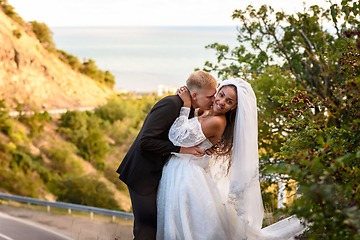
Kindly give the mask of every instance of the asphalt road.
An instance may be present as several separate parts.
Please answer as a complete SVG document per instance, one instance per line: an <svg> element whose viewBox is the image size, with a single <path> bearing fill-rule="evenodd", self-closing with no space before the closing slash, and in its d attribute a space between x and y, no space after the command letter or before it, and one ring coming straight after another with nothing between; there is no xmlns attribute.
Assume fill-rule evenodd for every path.
<svg viewBox="0 0 360 240"><path fill-rule="evenodd" d="M18 218L16 218L0 212L0 240L25 240L23 239L30 240L69 240L73 238L67 236L45 226L31 222Z"/></svg>

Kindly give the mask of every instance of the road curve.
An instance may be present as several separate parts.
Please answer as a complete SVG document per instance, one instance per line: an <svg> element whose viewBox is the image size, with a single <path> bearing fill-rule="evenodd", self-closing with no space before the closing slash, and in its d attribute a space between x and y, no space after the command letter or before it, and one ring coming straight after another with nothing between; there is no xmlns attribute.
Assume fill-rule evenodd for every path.
<svg viewBox="0 0 360 240"><path fill-rule="evenodd" d="M44 226L18 218L16 218L0 212L0 240L22 240L26 239L33 240L74 240L70 237Z"/></svg>

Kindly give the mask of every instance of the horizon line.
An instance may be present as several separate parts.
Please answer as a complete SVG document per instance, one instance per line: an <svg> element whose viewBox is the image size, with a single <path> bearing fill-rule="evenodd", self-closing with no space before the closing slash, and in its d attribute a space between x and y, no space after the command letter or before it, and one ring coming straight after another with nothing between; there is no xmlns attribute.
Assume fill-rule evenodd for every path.
<svg viewBox="0 0 360 240"><path fill-rule="evenodd" d="M49 24L49 27L58 28L115 28L124 27L128 28L135 27L150 27L148 28L157 27L191 27L195 28L202 27L202 28L207 27L211 28L218 27L236 27L239 25L126 25L110 26L112 25L105 26L107 25L99 26L50 26Z"/></svg>

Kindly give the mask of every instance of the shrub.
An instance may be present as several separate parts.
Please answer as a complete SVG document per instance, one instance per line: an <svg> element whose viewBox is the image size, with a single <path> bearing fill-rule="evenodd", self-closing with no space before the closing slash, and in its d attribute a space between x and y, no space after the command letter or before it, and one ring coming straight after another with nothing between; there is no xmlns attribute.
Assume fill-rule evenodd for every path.
<svg viewBox="0 0 360 240"><path fill-rule="evenodd" d="M51 117L47 111L40 113L36 111L34 114L29 116L25 115L20 115L19 120L21 122L30 127L30 132L29 137L32 138L30 137L40 136L44 131L45 123L43 122L50 122L52 118Z"/></svg>
<svg viewBox="0 0 360 240"><path fill-rule="evenodd" d="M9 4L7 0L0 0L0 10L2 11L13 20L22 26L25 26L26 23L25 22L14 10L14 7Z"/></svg>
<svg viewBox="0 0 360 240"><path fill-rule="evenodd" d="M50 29L45 23L41 23L36 21L30 21L29 23L31 24L33 32L34 32L37 38L44 47L50 52L54 52L56 51L55 44L53 41L52 37L53 33Z"/></svg>
<svg viewBox="0 0 360 240"><path fill-rule="evenodd" d="M83 170L81 164L77 161L76 160L75 155L78 151L75 145L69 142L57 142L52 146L42 146L41 149L45 154L51 161L51 165L50 166L54 172L64 175L64 174L77 173L79 174L83 172Z"/></svg>
<svg viewBox="0 0 360 240"><path fill-rule="evenodd" d="M14 194L33 197L39 197L39 188L46 188L41 178L36 170L36 166L34 162L33 156L20 146L21 147L17 147L14 143L10 142L11 143L5 144L0 143L0 187Z"/></svg>
<svg viewBox="0 0 360 240"><path fill-rule="evenodd" d="M73 70L77 70L81 69L82 65L82 64L77 57L67 53L65 51L61 50L57 50L58 56L59 54L59 59L64 62L68 64Z"/></svg>
<svg viewBox="0 0 360 240"><path fill-rule="evenodd" d="M13 31L13 35L18 39L22 38L20 37L22 36L20 31L16 29L14 30Z"/></svg>
<svg viewBox="0 0 360 240"><path fill-rule="evenodd" d="M107 137L101 127L103 120L94 114L90 112L69 111L62 115L60 119L61 123L58 131L64 134L66 137L68 139L76 145L79 150L79 155L87 160L97 168L102 170L104 168L104 164L105 158L109 152L110 148Z"/></svg>
<svg viewBox="0 0 360 240"><path fill-rule="evenodd" d="M88 135L84 140L84 145L83 147L88 155L88 160L97 168L101 170L103 170L105 165L104 161L110 149L110 147L107 138L103 132L99 129L90 129L88 133Z"/></svg>
<svg viewBox="0 0 360 240"><path fill-rule="evenodd" d="M58 181L58 201L61 201L84 205L97 207L111 209L119 209L119 206L117 202L114 198L114 193L108 189L105 183L99 180L99 178L94 175L84 175L82 176L75 175L66 177L62 180Z"/></svg>
<svg viewBox="0 0 360 240"><path fill-rule="evenodd" d="M114 87L115 83L115 77L108 71L103 72L103 71L98 69L97 65L96 65L94 60L90 59L89 60L84 62L82 67L80 70L80 72L101 83L105 85L111 89Z"/></svg>
<svg viewBox="0 0 360 240"><path fill-rule="evenodd" d="M114 123L117 120L123 120L127 115L128 114L127 110L127 103L119 98L112 98L108 100L108 101L105 105L95 108L94 113L102 119L110 121L110 123Z"/></svg>

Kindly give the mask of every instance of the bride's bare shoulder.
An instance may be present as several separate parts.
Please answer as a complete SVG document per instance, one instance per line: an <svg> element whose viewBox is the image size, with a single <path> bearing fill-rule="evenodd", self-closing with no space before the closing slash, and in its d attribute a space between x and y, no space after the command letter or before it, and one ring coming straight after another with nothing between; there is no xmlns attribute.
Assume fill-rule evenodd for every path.
<svg viewBox="0 0 360 240"><path fill-rule="evenodd" d="M221 128L225 127L226 123L226 119L225 116L209 116L205 118L204 118L201 124L213 128Z"/></svg>

